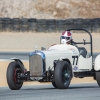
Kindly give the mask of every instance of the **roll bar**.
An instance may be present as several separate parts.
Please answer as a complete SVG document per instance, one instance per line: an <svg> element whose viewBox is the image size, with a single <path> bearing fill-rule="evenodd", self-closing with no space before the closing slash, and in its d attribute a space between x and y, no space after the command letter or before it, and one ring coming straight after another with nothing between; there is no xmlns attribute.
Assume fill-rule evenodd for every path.
<svg viewBox="0 0 100 100"><path fill-rule="evenodd" d="M77 44L90 44L91 55L92 57L92 63L93 61L93 51L92 40L92 36L90 32L85 29L68 29L65 31L70 31L75 30L79 31L80 30L84 31L89 34L90 38L90 42L76 42L78 43L74 42Z"/></svg>

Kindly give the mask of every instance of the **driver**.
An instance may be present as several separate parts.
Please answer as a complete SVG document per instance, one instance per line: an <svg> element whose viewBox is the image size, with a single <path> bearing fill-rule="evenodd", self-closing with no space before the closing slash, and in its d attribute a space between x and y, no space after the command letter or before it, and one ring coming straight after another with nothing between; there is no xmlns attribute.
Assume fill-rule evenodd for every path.
<svg viewBox="0 0 100 100"><path fill-rule="evenodd" d="M80 53L80 55L83 55L81 56L86 57L87 53L86 49L82 47L79 48L75 43L72 38L72 33L69 31L64 31L61 36L61 42L60 40L61 44L73 45L77 47Z"/></svg>
<svg viewBox="0 0 100 100"><path fill-rule="evenodd" d="M67 44L74 45L74 43L72 39L72 33L69 31L64 31L61 36L61 42L60 40L61 44Z"/></svg>

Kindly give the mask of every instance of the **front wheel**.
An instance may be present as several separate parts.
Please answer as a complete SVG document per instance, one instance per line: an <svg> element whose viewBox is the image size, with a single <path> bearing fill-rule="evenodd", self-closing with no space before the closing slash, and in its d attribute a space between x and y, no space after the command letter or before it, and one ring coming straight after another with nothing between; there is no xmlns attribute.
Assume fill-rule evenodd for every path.
<svg viewBox="0 0 100 100"><path fill-rule="evenodd" d="M18 78L18 74L22 73L22 71L19 64L15 61L13 62L11 62L8 66L6 76L8 85L11 90L18 90L22 87L23 83L24 82L19 79Z"/></svg>
<svg viewBox="0 0 100 100"><path fill-rule="evenodd" d="M96 80L99 86L100 86L100 71L98 72L96 72Z"/></svg>
<svg viewBox="0 0 100 100"><path fill-rule="evenodd" d="M52 84L56 89L57 87L57 86L54 80L53 79Z"/></svg>
<svg viewBox="0 0 100 100"><path fill-rule="evenodd" d="M72 70L68 62L64 61L59 61L56 66L54 72L54 78L56 86L60 89L67 89L69 86L71 80L72 74Z"/></svg>

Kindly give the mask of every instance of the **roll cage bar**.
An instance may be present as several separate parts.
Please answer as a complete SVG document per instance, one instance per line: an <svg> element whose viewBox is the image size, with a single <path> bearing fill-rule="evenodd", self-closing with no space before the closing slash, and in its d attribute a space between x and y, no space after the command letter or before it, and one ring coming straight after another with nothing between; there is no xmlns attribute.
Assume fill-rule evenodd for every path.
<svg viewBox="0 0 100 100"><path fill-rule="evenodd" d="M90 42L84 42L86 41L82 42L73 42L76 44L84 44L84 45L86 44L90 44L90 53L92 57L92 64L93 62L93 49L92 40L92 36L90 32L85 29L68 29L65 31L70 31L74 30L81 31L79 30L84 31L89 34L90 38ZM92 66L92 69L94 69L94 66ZM61 40L61 37L60 38Z"/></svg>
<svg viewBox="0 0 100 100"><path fill-rule="evenodd" d="M88 44L90 44L91 56L93 56L93 51L92 40L92 36L90 32L84 29L69 29L65 31L67 31L78 30L78 31L80 30L84 31L89 34L90 38L90 42L75 42L75 44L85 44L83 45Z"/></svg>

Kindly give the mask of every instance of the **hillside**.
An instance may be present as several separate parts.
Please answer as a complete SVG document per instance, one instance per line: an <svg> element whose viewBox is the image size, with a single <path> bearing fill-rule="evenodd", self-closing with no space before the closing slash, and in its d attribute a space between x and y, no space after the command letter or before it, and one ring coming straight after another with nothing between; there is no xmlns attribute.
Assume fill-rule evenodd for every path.
<svg viewBox="0 0 100 100"><path fill-rule="evenodd" d="M21 18L21 17L32 18L37 18L41 19L39 18L46 19L52 19L57 18L55 19L65 18L63 19L70 18L95 18L100 17L100 0L0 0L0 17L8 17L12 18L16 17Z"/></svg>

